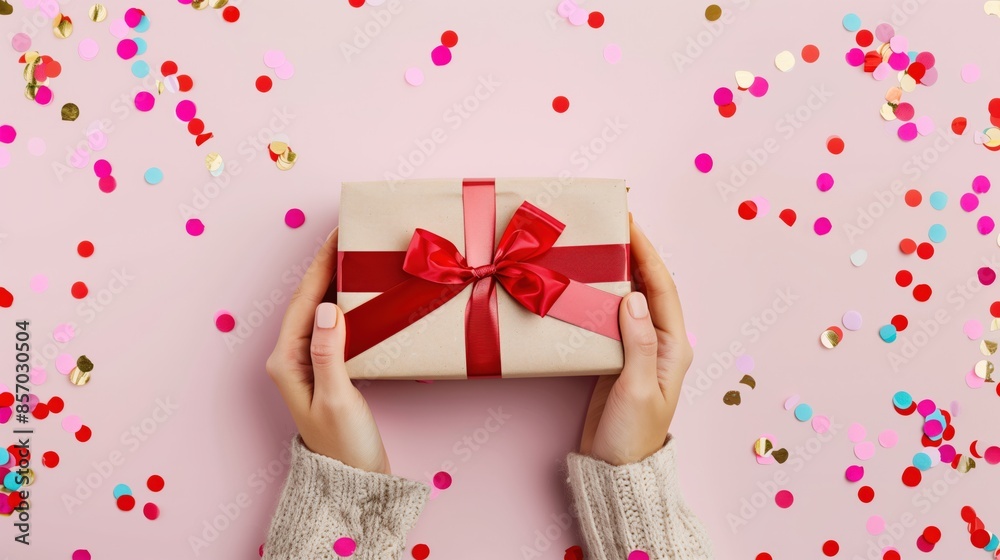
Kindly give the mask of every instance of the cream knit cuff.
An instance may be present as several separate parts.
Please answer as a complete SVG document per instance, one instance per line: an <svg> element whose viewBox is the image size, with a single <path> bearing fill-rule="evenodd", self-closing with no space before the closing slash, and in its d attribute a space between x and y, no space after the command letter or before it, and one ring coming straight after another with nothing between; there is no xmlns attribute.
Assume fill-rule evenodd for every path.
<svg viewBox="0 0 1000 560"><path fill-rule="evenodd" d="M591 457L573 453L568 457L569 483L573 494L578 520L587 551L587 560L625 560L632 550L643 550L654 560L700 560L713 558L709 538L700 523L683 501L675 467L675 447L671 438L663 448L640 462L619 466L615 466Z"/></svg>
<svg viewBox="0 0 1000 560"><path fill-rule="evenodd" d="M357 545L352 560L387 560L400 558L406 547L406 537L426 503L429 488L424 484L394 476L364 471L346 465L338 461L312 452L305 447L298 435L292 441L292 459L287 479L266 540L264 560L336 560L341 558L333 552L333 543L343 537L351 537Z"/></svg>

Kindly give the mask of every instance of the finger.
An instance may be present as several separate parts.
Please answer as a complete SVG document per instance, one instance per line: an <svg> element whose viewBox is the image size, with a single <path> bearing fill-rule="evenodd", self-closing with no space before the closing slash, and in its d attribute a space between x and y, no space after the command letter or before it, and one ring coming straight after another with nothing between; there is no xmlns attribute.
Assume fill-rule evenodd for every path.
<svg viewBox="0 0 1000 560"><path fill-rule="evenodd" d="M319 399L330 403L344 388L351 386L344 360L344 351L346 334L342 311L333 303L325 302L318 305L315 311L315 318L310 347L314 380L313 402Z"/></svg>
<svg viewBox="0 0 1000 560"><path fill-rule="evenodd" d="M338 228L333 230L318 252L292 297L283 320L277 345L281 348L293 348L309 339L312 332L315 309L321 303L336 272L338 232Z"/></svg>
<svg viewBox="0 0 1000 560"><path fill-rule="evenodd" d="M585 420L580 448L580 453L586 455L590 455L593 445L593 441L596 435L597 428L604 411L608 397L613 386L619 377L618 375L606 375L598 378L592 394Z"/></svg>
<svg viewBox="0 0 1000 560"><path fill-rule="evenodd" d="M618 382L631 389L643 390L657 387L657 366L658 344L657 334L653 324L647 300L641 292L632 292L624 298L619 311L619 319L624 349L624 366Z"/></svg>
<svg viewBox="0 0 1000 560"><path fill-rule="evenodd" d="M686 333L680 301L676 286L671 275L653 245L634 221L630 223L631 241L631 250L635 265L635 272L639 280L638 285L646 295L653 323L659 328L679 337L686 337Z"/></svg>

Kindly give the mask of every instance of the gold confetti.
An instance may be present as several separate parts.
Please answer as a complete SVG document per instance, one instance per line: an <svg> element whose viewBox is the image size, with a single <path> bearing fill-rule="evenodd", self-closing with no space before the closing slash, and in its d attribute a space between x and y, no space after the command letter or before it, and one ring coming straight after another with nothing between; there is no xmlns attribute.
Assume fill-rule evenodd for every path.
<svg viewBox="0 0 1000 560"><path fill-rule="evenodd" d="M55 18L53 22L53 31L56 37L65 39L72 35L73 29L73 25L70 18L60 13Z"/></svg>
<svg viewBox="0 0 1000 560"><path fill-rule="evenodd" d="M725 405L732 406L737 406L741 404L741 396L739 391L730 391L724 394L723 401Z"/></svg>
<svg viewBox="0 0 1000 560"><path fill-rule="evenodd" d="M740 382L742 384L748 385L751 389L755 389L756 385L756 381L752 376L748 375L744 375Z"/></svg>
<svg viewBox="0 0 1000 560"><path fill-rule="evenodd" d="M885 121L891 121L896 120L895 111L895 107L889 103L885 103L880 110L880 114Z"/></svg>
<svg viewBox="0 0 1000 560"><path fill-rule="evenodd" d="M705 16L707 20L712 22L716 21L721 17L722 13L721 7L715 4L711 4L706 8L705 12Z"/></svg>
<svg viewBox="0 0 1000 560"><path fill-rule="evenodd" d="M754 74L748 71L737 71L735 74L736 83L740 89L745 90L749 88L753 83L755 79Z"/></svg>
<svg viewBox="0 0 1000 560"><path fill-rule="evenodd" d="M280 170L285 171L290 170L295 164L298 155L289 148L280 156L276 163L277 166Z"/></svg>
<svg viewBox="0 0 1000 560"><path fill-rule="evenodd" d="M198 10L202 10L208 7L208 0L193 0L191 3L192 8Z"/></svg>
<svg viewBox="0 0 1000 560"><path fill-rule="evenodd" d="M61 110L61 116L63 121L75 121L79 116L80 112L79 108L76 104L72 103L66 103Z"/></svg>
<svg viewBox="0 0 1000 560"><path fill-rule="evenodd" d="M991 332L994 332L1000 330L1000 318L994 318L991 323ZM998 245L1000 245L1000 237L998 237Z"/></svg>
<svg viewBox="0 0 1000 560"><path fill-rule="evenodd" d="M976 463L973 458L967 456L963 456L958 460L957 471L964 474L967 473L976 467Z"/></svg>
<svg viewBox="0 0 1000 560"><path fill-rule="evenodd" d="M91 380L91 376L90 372L94 369L94 364L84 355L82 355L78 358L76 366L70 371L69 378L70 382L77 386L82 386L87 384Z"/></svg>
<svg viewBox="0 0 1000 560"><path fill-rule="evenodd" d="M11 15L13 12L13 6L5 0L0 0L0 15Z"/></svg>
<svg viewBox="0 0 1000 560"><path fill-rule="evenodd" d="M29 100L34 100L37 93L38 85L34 83L26 85L25 92L25 97Z"/></svg>
<svg viewBox="0 0 1000 560"><path fill-rule="evenodd" d="M212 173L214 173L220 170L224 164L223 158L220 154L216 153L209 153L206 157L205 163L208 170Z"/></svg>
<svg viewBox="0 0 1000 560"><path fill-rule="evenodd" d="M788 459L789 453L786 449L782 448L772 451L772 457L780 464L782 464Z"/></svg>
<svg viewBox="0 0 1000 560"><path fill-rule="evenodd" d="M220 9L224 7L228 4L228 0L212 0L211 4L214 9Z"/></svg>
<svg viewBox="0 0 1000 560"><path fill-rule="evenodd" d="M156 85L157 93L158 95L163 93L165 89L165 87L164 83L159 80L156 80Z"/></svg>
<svg viewBox="0 0 1000 560"><path fill-rule="evenodd" d="M992 341L984 339L980 345L980 350L983 355L988 357L993 355L997 352L998 346L997 342Z"/></svg>
<svg viewBox="0 0 1000 560"><path fill-rule="evenodd" d="M994 371L994 367L993 363L987 360L982 360L977 362L974 369L977 376L987 381L992 381L991 377Z"/></svg>
<svg viewBox="0 0 1000 560"><path fill-rule="evenodd" d="M781 72L788 72L795 66L795 60L794 56L791 52L786 50L778 54L775 58L775 65Z"/></svg>
<svg viewBox="0 0 1000 560"><path fill-rule="evenodd" d="M822 333L820 339L821 343L824 347L828 349L832 349L836 347L840 342L840 338L836 331L831 330L833 329L828 329Z"/></svg>
<svg viewBox="0 0 1000 560"><path fill-rule="evenodd" d="M107 11L104 5L100 4L95 4L91 6L88 12L89 17L92 22L99 23L103 21L107 16Z"/></svg>
<svg viewBox="0 0 1000 560"><path fill-rule="evenodd" d="M768 455L773 449L773 445L771 441L766 438L762 437L755 441L754 447L754 451L756 455L760 457L764 457Z"/></svg>
<svg viewBox="0 0 1000 560"><path fill-rule="evenodd" d="M986 14L991 15L995 15L1000 17L1000 0L988 0L984 5L984 10Z"/></svg>

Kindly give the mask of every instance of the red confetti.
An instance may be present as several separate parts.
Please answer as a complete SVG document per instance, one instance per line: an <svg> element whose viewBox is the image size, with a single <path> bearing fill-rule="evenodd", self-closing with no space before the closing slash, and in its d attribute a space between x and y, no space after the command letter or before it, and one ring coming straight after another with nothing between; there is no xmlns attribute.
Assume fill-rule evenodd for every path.
<svg viewBox="0 0 1000 560"><path fill-rule="evenodd" d="M265 75L260 75L256 80L255 85L257 90L262 93L265 93L271 90L273 85L273 82L271 78Z"/></svg>
<svg viewBox="0 0 1000 560"><path fill-rule="evenodd" d="M901 560L901 556L897 551L893 550L888 550L890 551L886 551L883 557L883 560Z"/></svg>
<svg viewBox="0 0 1000 560"><path fill-rule="evenodd" d="M900 251L904 254L911 254L915 252L917 248L916 242L909 238L905 238L900 241L899 245Z"/></svg>
<svg viewBox="0 0 1000 560"><path fill-rule="evenodd" d="M86 442L90 440L92 436L92 430L88 426L84 425L74 434L77 440L82 443Z"/></svg>
<svg viewBox="0 0 1000 560"><path fill-rule="evenodd" d="M589 14L588 18L588 22L589 26L595 29L601 28L605 22L605 18L603 14L598 11L594 11Z"/></svg>
<svg viewBox="0 0 1000 560"><path fill-rule="evenodd" d="M790 227L793 226L797 218L795 211L791 209L785 209L780 212L779 217L786 225Z"/></svg>
<svg viewBox="0 0 1000 560"><path fill-rule="evenodd" d="M913 296L917 301L921 302L925 302L929 300L932 294L932 290L931 287L925 284L919 284L914 288L913 292Z"/></svg>
<svg viewBox="0 0 1000 560"><path fill-rule="evenodd" d="M805 46L804 46L801 52L801 57L804 61L808 63L812 63L817 61L820 55L819 49L814 45L810 44Z"/></svg>
<svg viewBox="0 0 1000 560"><path fill-rule="evenodd" d="M147 486L151 492L160 492L164 487L164 480L161 476L157 475L153 475L148 478L147 482Z"/></svg>
<svg viewBox="0 0 1000 560"><path fill-rule="evenodd" d="M64 405L64 400L57 396L53 396L48 402L48 407L50 411L55 414L62 412Z"/></svg>
<svg viewBox="0 0 1000 560"><path fill-rule="evenodd" d="M874 37L871 31L862 29L858 31L856 35L856 40L857 44L861 47L867 47L871 45L874 39Z"/></svg>
<svg viewBox="0 0 1000 560"><path fill-rule="evenodd" d="M840 547L838 542L834 540L827 540L823 545L823 552L826 556L831 557L835 556L839 553Z"/></svg>
<svg viewBox="0 0 1000 560"><path fill-rule="evenodd" d="M412 556L415 560L424 560L429 557L430 551L428 545L424 544L418 544L413 547L411 552Z"/></svg>
<svg viewBox="0 0 1000 560"><path fill-rule="evenodd" d="M193 87L193 79L186 75L180 75L177 77L179 92L186 92L190 91Z"/></svg>
<svg viewBox="0 0 1000 560"><path fill-rule="evenodd" d="M566 97L562 96L558 96L553 99L552 104L553 109L558 113L563 113L567 111L569 107L569 101Z"/></svg>
<svg viewBox="0 0 1000 560"><path fill-rule="evenodd" d="M176 63L168 60L161 65L161 72L164 77L166 77L174 74L178 72L178 67Z"/></svg>
<svg viewBox="0 0 1000 560"><path fill-rule="evenodd" d="M757 205L752 201L748 200L741 203L738 208L738 212L739 216L745 220L750 220L754 219L757 215L758 211Z"/></svg>
<svg viewBox="0 0 1000 560"><path fill-rule="evenodd" d="M769 553L765 552L760 552L755 558L755 560L773 560L773 558Z"/></svg>
<svg viewBox="0 0 1000 560"><path fill-rule="evenodd" d="M35 407L32 411L32 415L37 419L41 420L47 417L49 413L48 407L43 403L37 403Z"/></svg>
<svg viewBox="0 0 1000 560"><path fill-rule="evenodd" d="M991 304L990 308L990 312L992 316L996 318L1000 318L1000 301L996 301Z"/></svg>
<svg viewBox="0 0 1000 560"><path fill-rule="evenodd" d="M902 476L902 482L909 487L915 487L919 485L922 479L921 471L914 466L910 466L905 469Z"/></svg>
<svg viewBox="0 0 1000 560"><path fill-rule="evenodd" d="M0 307L5 308L9 308L13 303L13 295L6 289L0 286Z"/></svg>
<svg viewBox="0 0 1000 560"><path fill-rule="evenodd" d="M891 319L891 324L899 331L903 331L907 328L908 324L908 319L903 315L896 315Z"/></svg>
<svg viewBox="0 0 1000 560"><path fill-rule="evenodd" d="M924 260L927 260L933 257L934 253L933 245L925 242L920 244L917 248L916 252L919 257Z"/></svg>
<svg viewBox="0 0 1000 560"><path fill-rule="evenodd" d="M962 135L966 129L967 123L967 119L964 117L957 117L952 121L951 128L954 134L958 135Z"/></svg>
<svg viewBox="0 0 1000 560"><path fill-rule="evenodd" d="M199 134L196 139L196 146L200 146L213 137L214 137L214 133L208 133L204 134Z"/></svg>
<svg viewBox="0 0 1000 560"><path fill-rule="evenodd" d="M159 507L153 503L146 503L143 508L143 513L146 518L150 520L155 520L159 517L160 513Z"/></svg>
<svg viewBox="0 0 1000 560"><path fill-rule="evenodd" d="M870 503L874 500L875 494L874 489L869 486L864 486L859 489L858 494L859 500L864 503Z"/></svg>
<svg viewBox="0 0 1000 560"><path fill-rule="evenodd" d="M729 104L717 107L721 116L728 118L732 117L736 112L737 108L735 102L728 103Z"/></svg>
<svg viewBox="0 0 1000 560"><path fill-rule="evenodd" d="M9 392L0 393L0 408L12 406L15 400L13 394Z"/></svg>
<svg viewBox="0 0 1000 560"><path fill-rule="evenodd" d="M564 560L584 560L583 552L581 546L575 545L565 549Z"/></svg>
<svg viewBox="0 0 1000 560"><path fill-rule="evenodd" d="M909 271L905 270L901 270L895 275L895 280L898 286L902 287L906 287L911 284L913 279L912 275Z"/></svg>
<svg viewBox="0 0 1000 560"><path fill-rule="evenodd" d="M923 538L929 543L933 545L937 544L941 540L942 534L939 528L933 525L925 528L922 534Z"/></svg>
<svg viewBox="0 0 1000 560"><path fill-rule="evenodd" d="M457 45L458 39L457 33L451 30L448 30L442 33L441 40L441 44L449 48L453 48Z"/></svg>
<svg viewBox="0 0 1000 560"><path fill-rule="evenodd" d="M73 297L77 299L81 299L85 298L89 294L89 290L85 283L81 282L77 282L72 285L71 289L71 293Z"/></svg>
<svg viewBox="0 0 1000 560"><path fill-rule="evenodd" d="M223 10L222 15L223 19L229 23L233 23L239 20L241 14L238 8L234 6L228 6Z"/></svg>
<svg viewBox="0 0 1000 560"><path fill-rule="evenodd" d="M990 533L983 529L980 529L971 534L971 541L972 545L976 547L981 549L986 547L989 543L991 539Z"/></svg>
<svg viewBox="0 0 1000 560"><path fill-rule="evenodd" d="M1000 116L1000 98L993 98L988 105L988 110L990 115L994 117Z"/></svg>
<svg viewBox="0 0 1000 560"><path fill-rule="evenodd" d="M839 136L833 136L828 139L827 144L827 148L831 154L838 155L844 151L845 147L845 143Z"/></svg>
<svg viewBox="0 0 1000 560"><path fill-rule="evenodd" d="M82 257L87 258L93 255L94 251L94 245L89 241L83 241L78 244L77 250L78 254Z"/></svg>
<svg viewBox="0 0 1000 560"><path fill-rule="evenodd" d="M124 511L131 511L136 504L134 497L126 494L127 495L122 495L117 499L116 504L119 510Z"/></svg>
<svg viewBox="0 0 1000 560"><path fill-rule="evenodd" d="M970 506L964 506L961 511L961 518L967 523L973 523L977 517L976 511Z"/></svg>
<svg viewBox="0 0 1000 560"><path fill-rule="evenodd" d="M905 193L904 199L907 205L911 207L918 207L922 200L922 194L918 190L912 189Z"/></svg>
<svg viewBox="0 0 1000 560"><path fill-rule="evenodd" d="M220 313L216 318L216 326L219 331L225 333L231 332L235 326L235 318L231 314L227 313Z"/></svg>
<svg viewBox="0 0 1000 560"><path fill-rule="evenodd" d="M365 4L365 0L349 0L349 4L353 7L355 8L359 8L363 6Z"/></svg>
<svg viewBox="0 0 1000 560"><path fill-rule="evenodd" d="M59 464L60 458L58 454L53 451L48 451L43 453L42 460L42 465L49 468L55 468Z"/></svg>
<svg viewBox="0 0 1000 560"><path fill-rule="evenodd" d="M204 122L198 118L194 118L187 123L187 127L190 134L197 136L203 132L205 128Z"/></svg>

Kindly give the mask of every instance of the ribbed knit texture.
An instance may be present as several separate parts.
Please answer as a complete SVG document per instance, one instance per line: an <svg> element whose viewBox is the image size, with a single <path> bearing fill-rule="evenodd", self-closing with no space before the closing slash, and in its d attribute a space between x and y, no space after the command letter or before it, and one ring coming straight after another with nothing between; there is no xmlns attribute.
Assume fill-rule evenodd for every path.
<svg viewBox="0 0 1000 560"><path fill-rule="evenodd" d="M654 560L700 560L713 558L709 539L705 531L682 497L676 472L674 443L671 439L663 448L641 462L620 466L614 466L588 456L571 453L568 459L569 481L574 499L578 522L586 547L586 559L591 560L625 560L633 549L644 551Z"/></svg>
<svg viewBox="0 0 1000 560"><path fill-rule="evenodd" d="M406 548L406 535L415 523L426 502L429 491L428 485L393 476L363 471L309 451L297 435L292 444L292 459L289 472L265 545L264 560L339 560L332 547L334 542L342 537L351 537L358 546L351 560L398 560Z"/></svg>

